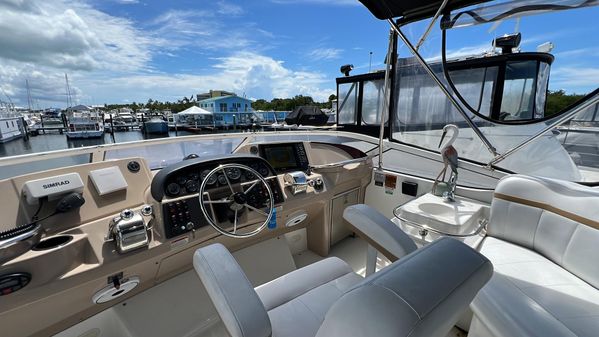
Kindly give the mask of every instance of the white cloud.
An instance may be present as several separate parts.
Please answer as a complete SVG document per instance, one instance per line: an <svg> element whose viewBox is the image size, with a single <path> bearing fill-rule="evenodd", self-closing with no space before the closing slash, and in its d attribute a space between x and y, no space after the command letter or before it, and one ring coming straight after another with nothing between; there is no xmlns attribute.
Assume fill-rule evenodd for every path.
<svg viewBox="0 0 599 337"><path fill-rule="evenodd" d="M222 15L218 16L213 11L207 10L169 10L152 21L149 27L157 42L156 46L173 50L175 50L185 47L192 47L203 50L229 50L234 49L238 50L254 44L251 35L252 31L246 28L252 24L236 23L233 27L230 20L221 21ZM243 11L240 7L223 2L219 2L217 12L223 10L223 6L227 7L230 6L235 16L241 15ZM223 40L223 33L226 34L226 40Z"/></svg>
<svg viewBox="0 0 599 337"><path fill-rule="evenodd" d="M243 8L237 5L224 1L219 1L215 4L217 4L217 12L220 14L230 16L239 16L243 14L244 14L244 12Z"/></svg>
<svg viewBox="0 0 599 337"><path fill-rule="evenodd" d="M342 49L332 48L317 48L308 53L308 55L311 59L316 60L331 60L340 58L340 54L341 54L343 50Z"/></svg>
<svg viewBox="0 0 599 337"><path fill-rule="evenodd" d="M554 53L554 55L557 59L569 57L588 57L586 58L595 57L599 57L599 47L589 47L585 48L573 49L570 50Z"/></svg>
<svg viewBox="0 0 599 337"><path fill-rule="evenodd" d="M550 89L553 90L565 89L569 92L582 93L587 93L597 88L598 86L599 68L595 67L562 66L552 69L550 80Z"/></svg>
<svg viewBox="0 0 599 337"><path fill-rule="evenodd" d="M446 56L448 60L466 57L469 56L478 56L482 54L491 50L491 45L487 42L488 43L483 43L476 45L466 46L453 50L446 50ZM430 62L441 61L441 53L439 50L435 55L425 58L426 61Z"/></svg>
<svg viewBox="0 0 599 337"><path fill-rule="evenodd" d="M149 98L161 100L175 101L183 96L213 89L231 90L241 95L245 93L254 97L264 98L281 97L289 97L299 94L312 96L315 100L326 101L329 95L335 92L335 88L324 88L330 81L325 75L316 72L296 71L286 68L283 61L277 60L267 56L251 52L237 52L230 56L219 58L211 71L203 75L177 74L138 74L116 78L109 82L94 79L88 80L79 80L78 84L88 93L87 87L93 88L98 97L113 97L115 102L133 101L144 102ZM106 103L96 101L88 103Z"/></svg>
<svg viewBox="0 0 599 337"><path fill-rule="evenodd" d="M68 4L59 0L52 3L41 1L30 1L19 6L14 5L17 1L0 5L2 16L0 23L0 58L23 62L30 62L40 66L48 66L58 68L81 70L108 69L115 70L126 70L137 69L142 66L151 58L147 49L150 41L139 34L131 22L125 19L113 17L94 9L83 3Z"/></svg>
<svg viewBox="0 0 599 337"><path fill-rule="evenodd" d="M137 0L114 0L115 2L126 5L133 4L137 4L140 2Z"/></svg>
<svg viewBox="0 0 599 337"><path fill-rule="evenodd" d="M210 89L226 89L260 98L287 97L299 94L310 95L319 100L325 100L335 89L330 87L331 79L318 72L295 70L285 66L282 60L275 60L264 53L269 48L255 43L254 38L274 40L273 34L248 21L231 27L229 17L225 21L217 11L226 11L234 16L245 15L242 7L223 1L216 3L209 9L188 11L170 10L152 20L141 23L107 14L94 8L83 0L68 2L64 0L3 0L0 4L0 47L0 87L19 105L26 105L27 97L24 80L29 79L32 97L41 107L65 105L65 85L64 74L68 73L71 86L79 103L94 104L133 101L145 101L149 98L174 101L190 94ZM186 74L179 69L168 75L154 62L155 56L180 57L189 52L207 55L199 62L208 63L199 73ZM320 54L322 58L334 57L337 51ZM223 43L223 33L227 34Z"/></svg>

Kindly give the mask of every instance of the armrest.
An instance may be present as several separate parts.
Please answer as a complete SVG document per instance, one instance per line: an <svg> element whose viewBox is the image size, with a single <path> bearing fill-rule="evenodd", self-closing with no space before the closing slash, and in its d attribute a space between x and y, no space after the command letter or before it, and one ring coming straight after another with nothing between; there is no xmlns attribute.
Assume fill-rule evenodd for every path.
<svg viewBox="0 0 599 337"><path fill-rule="evenodd" d="M358 233L362 237L388 258L393 261L398 259L416 250L417 247L413 240L398 226L375 209L369 206L362 204L348 206L344 211L343 215L344 219L350 223Z"/></svg>
<svg viewBox="0 0 599 337"><path fill-rule="evenodd" d="M193 265L227 330L232 337L271 337L271 326L269 318L263 304L246 276L237 262L227 249L221 244L213 244L196 250L193 259Z"/></svg>

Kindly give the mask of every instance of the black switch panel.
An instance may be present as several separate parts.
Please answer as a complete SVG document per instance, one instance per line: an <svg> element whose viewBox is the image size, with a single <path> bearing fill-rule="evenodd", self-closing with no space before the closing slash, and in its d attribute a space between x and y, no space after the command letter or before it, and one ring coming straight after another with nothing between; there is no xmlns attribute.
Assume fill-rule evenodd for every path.
<svg viewBox="0 0 599 337"><path fill-rule="evenodd" d="M163 204L163 209L165 232L167 238L171 238L188 232L194 229L198 229L208 224L204 216L201 211L198 198L194 197L181 200L173 201Z"/></svg>
<svg viewBox="0 0 599 337"><path fill-rule="evenodd" d="M414 182L411 182L406 181L402 182L402 194L403 194L415 197L417 196L418 188L418 184Z"/></svg>

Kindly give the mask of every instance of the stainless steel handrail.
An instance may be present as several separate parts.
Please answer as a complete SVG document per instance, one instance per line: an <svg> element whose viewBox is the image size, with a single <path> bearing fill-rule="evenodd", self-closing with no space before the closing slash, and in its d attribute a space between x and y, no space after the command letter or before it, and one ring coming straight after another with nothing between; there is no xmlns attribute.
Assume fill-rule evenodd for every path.
<svg viewBox="0 0 599 337"><path fill-rule="evenodd" d="M311 165L310 168L315 170L327 168L334 168L344 166L349 164L360 163L365 162L377 156L372 154L364 157L356 158L342 161L334 163L323 164L319 165Z"/></svg>
<svg viewBox="0 0 599 337"><path fill-rule="evenodd" d="M598 93L586 101L567 113L561 116L531 137L522 142L518 145L507 151L502 154L498 155L489 162L488 166L494 165L498 163L519 150L542 136L549 131L565 122L576 114L585 109L595 104L599 103L599 93Z"/></svg>
<svg viewBox="0 0 599 337"><path fill-rule="evenodd" d="M495 147L490 142L474 122L470 118L459 102L455 98L435 73L430 66L411 43L398 26L391 18L387 20L391 27L397 34L420 64L446 96L450 102L462 116L468 125L483 143L487 149L493 156L497 156L498 154Z"/></svg>

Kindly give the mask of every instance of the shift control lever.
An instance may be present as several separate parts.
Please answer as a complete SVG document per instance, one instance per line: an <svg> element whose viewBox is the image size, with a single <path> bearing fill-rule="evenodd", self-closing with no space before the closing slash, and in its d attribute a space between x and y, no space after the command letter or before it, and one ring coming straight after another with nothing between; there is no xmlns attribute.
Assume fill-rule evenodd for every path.
<svg viewBox="0 0 599 337"><path fill-rule="evenodd" d="M301 193L306 192L308 185L307 177L305 173L300 171L293 172L287 173L284 175L284 181L286 186L290 187L293 194L295 195Z"/></svg>
<svg viewBox="0 0 599 337"><path fill-rule="evenodd" d="M129 209L123 210L120 214L111 221L108 235L106 239L108 241L114 241L118 252L122 254L126 253L130 251L149 246L150 236L149 238L148 231L152 228L148 224L153 219L149 219L146 223L146 218L153 216L152 206L146 204L139 213Z"/></svg>

